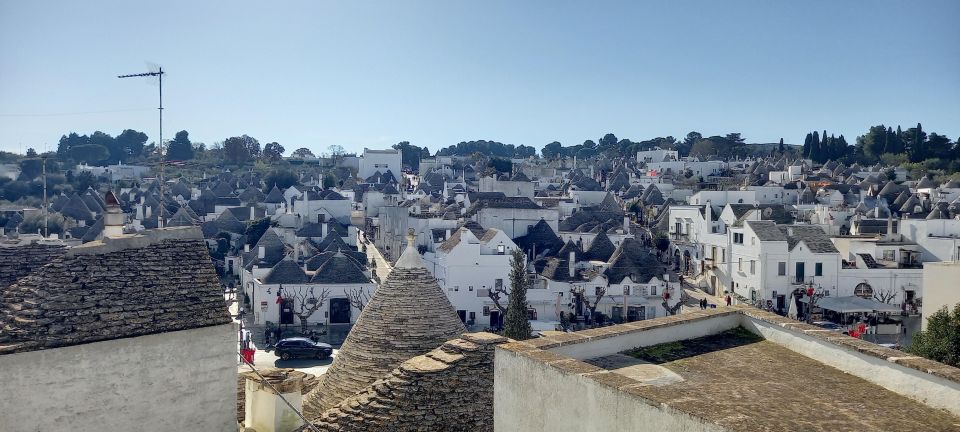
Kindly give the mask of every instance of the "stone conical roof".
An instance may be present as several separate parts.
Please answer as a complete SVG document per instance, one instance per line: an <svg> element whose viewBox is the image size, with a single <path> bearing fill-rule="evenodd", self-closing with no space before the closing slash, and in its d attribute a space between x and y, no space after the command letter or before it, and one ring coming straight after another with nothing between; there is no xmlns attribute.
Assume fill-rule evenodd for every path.
<svg viewBox="0 0 960 432"><path fill-rule="evenodd" d="M310 419L317 418L324 412L383 377L406 360L428 352L465 332L465 328L446 296L424 264L409 235L408 246L382 285L376 290L348 335L335 360L316 388L304 398L304 414Z"/></svg>
<svg viewBox="0 0 960 432"><path fill-rule="evenodd" d="M592 242L586 253L587 258L591 260L607 261L614 252L616 248L605 233L604 231L600 231Z"/></svg>

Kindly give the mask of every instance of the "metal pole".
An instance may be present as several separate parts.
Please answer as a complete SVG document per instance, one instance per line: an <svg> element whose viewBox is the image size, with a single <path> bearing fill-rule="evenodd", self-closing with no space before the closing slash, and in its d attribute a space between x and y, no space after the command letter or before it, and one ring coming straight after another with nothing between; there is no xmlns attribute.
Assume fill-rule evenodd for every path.
<svg viewBox="0 0 960 432"><path fill-rule="evenodd" d="M48 207L47 190L46 167L46 163L47 157L45 156L41 158L42 165L43 181L43 202L44 224L44 236L46 239L49 235L48 230Z"/></svg>

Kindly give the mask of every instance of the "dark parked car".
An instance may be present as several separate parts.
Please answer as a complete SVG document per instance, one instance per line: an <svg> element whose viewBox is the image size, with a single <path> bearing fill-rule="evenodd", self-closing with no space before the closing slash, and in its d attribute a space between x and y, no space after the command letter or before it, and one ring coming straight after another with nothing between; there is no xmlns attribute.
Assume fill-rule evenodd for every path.
<svg viewBox="0 0 960 432"><path fill-rule="evenodd" d="M283 360L288 360L294 358L307 358L324 359L330 357L333 350L330 344L315 342L307 338L299 337L281 339L275 346L276 355Z"/></svg>

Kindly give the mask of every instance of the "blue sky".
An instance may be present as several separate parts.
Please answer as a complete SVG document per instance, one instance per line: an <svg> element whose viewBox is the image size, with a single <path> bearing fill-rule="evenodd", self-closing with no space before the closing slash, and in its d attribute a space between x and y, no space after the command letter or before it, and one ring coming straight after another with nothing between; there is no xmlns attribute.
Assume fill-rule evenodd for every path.
<svg viewBox="0 0 960 432"><path fill-rule="evenodd" d="M289 151L302 146L319 152L336 143L349 151L385 147L404 140L435 150L464 140L483 139L540 147L555 140L569 146L610 133L635 140L698 131L706 135L740 131L749 142L801 142L807 131L816 129L846 135L849 141L875 123L916 125L957 138L960 127L960 1L789 2L785 1L570 1L240 2L20 1L0 0L0 150L53 149L62 133L101 130L114 135L129 127L157 137L157 87L146 80L117 80L116 75L146 71L151 63L161 65L169 72L164 81L164 138L186 128L194 141L209 143L245 133L265 142L277 141Z"/></svg>

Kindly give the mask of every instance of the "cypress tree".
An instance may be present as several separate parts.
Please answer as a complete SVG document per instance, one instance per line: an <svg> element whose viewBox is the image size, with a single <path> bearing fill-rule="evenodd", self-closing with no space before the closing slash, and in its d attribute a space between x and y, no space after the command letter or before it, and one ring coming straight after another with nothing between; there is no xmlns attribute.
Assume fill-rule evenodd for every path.
<svg viewBox="0 0 960 432"><path fill-rule="evenodd" d="M812 138L809 158L815 162L819 161L821 157L821 152L820 137L818 132L814 130Z"/></svg>
<svg viewBox="0 0 960 432"><path fill-rule="evenodd" d="M809 157L811 146L812 139L812 135L811 133L807 133L802 149L802 156L805 158Z"/></svg>
<svg viewBox="0 0 960 432"><path fill-rule="evenodd" d="M917 162L924 160L927 157L924 140L924 137L921 124L919 122L916 127L915 133L913 139L913 145L915 154L917 158Z"/></svg>
<svg viewBox="0 0 960 432"><path fill-rule="evenodd" d="M504 322L504 328L503 335L516 340L525 340L531 338L531 329L529 321L527 317L527 305L526 295L528 282L526 277L524 253L520 249L516 249L512 252L511 263L511 271L510 275L511 289L509 296L509 301Z"/></svg>
<svg viewBox="0 0 960 432"><path fill-rule="evenodd" d="M890 136L892 133L892 128L888 127L885 134L884 139L884 143L883 150L880 154L892 152L891 151L890 144Z"/></svg>

